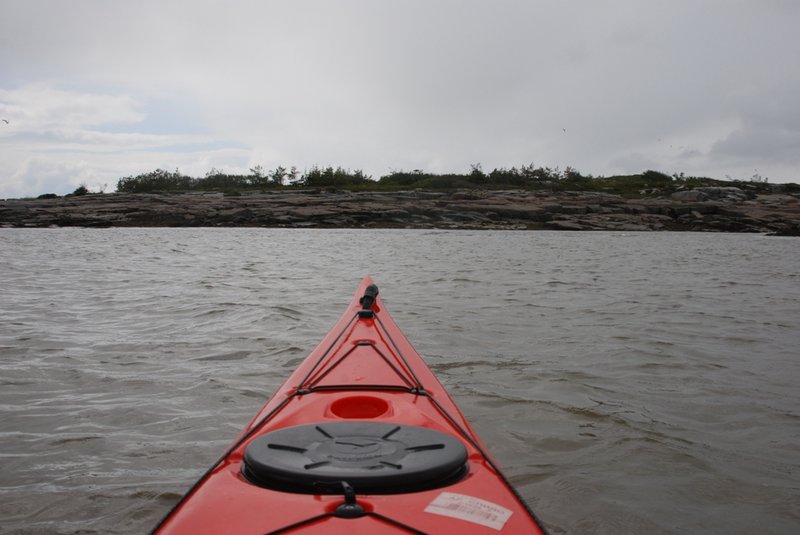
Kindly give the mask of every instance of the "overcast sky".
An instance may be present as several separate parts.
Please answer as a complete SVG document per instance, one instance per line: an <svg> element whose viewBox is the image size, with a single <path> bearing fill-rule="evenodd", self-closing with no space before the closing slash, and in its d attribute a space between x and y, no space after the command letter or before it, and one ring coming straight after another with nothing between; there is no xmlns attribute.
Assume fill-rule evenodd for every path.
<svg viewBox="0 0 800 535"><path fill-rule="evenodd" d="M330 165L362 170L376 178L393 171L466 172L477 162L486 170L528 164L575 169L595 176L655 170L716 178L750 179L755 173L774 182L800 182L800 0L551 0L401 0L208 1L0 0L0 119L0 158L0 198L71 192L81 183L113 192L118 178L163 168L201 177L213 168L241 174L254 167Z"/></svg>

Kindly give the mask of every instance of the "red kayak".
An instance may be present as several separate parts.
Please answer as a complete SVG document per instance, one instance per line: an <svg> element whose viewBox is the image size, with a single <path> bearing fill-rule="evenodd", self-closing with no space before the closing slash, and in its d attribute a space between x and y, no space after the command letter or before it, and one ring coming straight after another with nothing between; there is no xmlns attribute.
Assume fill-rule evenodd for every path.
<svg viewBox="0 0 800 535"><path fill-rule="evenodd" d="M452 530L462 534L545 534L545 529L509 483L441 384L384 309L376 286L366 277L345 313L316 349L300 364L214 466L191 489L152 532L160 534L228 533L233 534L440 534Z"/></svg>

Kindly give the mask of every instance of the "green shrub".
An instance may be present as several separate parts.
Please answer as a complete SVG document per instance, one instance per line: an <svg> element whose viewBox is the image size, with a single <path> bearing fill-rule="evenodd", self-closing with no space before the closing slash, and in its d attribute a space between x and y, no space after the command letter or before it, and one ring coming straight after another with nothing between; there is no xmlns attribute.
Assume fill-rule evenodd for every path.
<svg viewBox="0 0 800 535"><path fill-rule="evenodd" d="M184 191L192 189L196 179L181 174L177 169L173 172L169 172L161 169L158 169L149 173L126 177L119 179L116 190L119 192L132 193L142 193L160 191Z"/></svg>
<svg viewBox="0 0 800 535"><path fill-rule="evenodd" d="M362 185L371 182L370 178L360 170L356 170L352 172L341 167L334 168L330 166L326 168L322 168L315 166L303 174L299 180L299 184L305 187L343 187L353 185Z"/></svg>

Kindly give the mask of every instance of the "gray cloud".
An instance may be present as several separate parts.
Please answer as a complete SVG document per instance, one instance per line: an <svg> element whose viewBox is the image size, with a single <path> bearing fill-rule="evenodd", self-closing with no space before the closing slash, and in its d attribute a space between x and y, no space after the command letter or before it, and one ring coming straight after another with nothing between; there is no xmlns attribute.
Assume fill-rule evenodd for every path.
<svg viewBox="0 0 800 535"><path fill-rule="evenodd" d="M800 68L794 56L799 47L800 10L795 2L683 1L644 4L631 0L603 2L518 1L411 1L393 4L363 0L276 2L149 1L138 3L92 1L0 0L0 114L12 114L14 128L0 128L0 175L18 177L14 183L0 183L0 195L34 194L43 159L64 171L63 193L88 173L111 180L156 162L203 172L213 166L241 170L254 166L333 164L362 169L377 177L394 169L424 168L433 171L467 171L471 163L482 162L485 169L529 163L575 167L593 175L643 171L640 166L673 172L749 178L754 168L764 169L773 181L800 180L797 158ZM115 152L124 138L142 141L139 153L121 152L117 164L85 157L85 152ZM73 133L57 153L53 141L32 140L42 130ZM184 150L163 148L170 138L183 139ZM35 97L36 91L53 95L62 108ZM150 141L158 154L146 153Z"/></svg>
<svg viewBox="0 0 800 535"><path fill-rule="evenodd" d="M800 164L800 107L796 103L800 93L800 80L784 80L781 85L764 84L764 87L750 89L747 93L738 97L736 107L741 124L727 136L714 144L711 153L714 157L730 158L757 163L779 161L794 165Z"/></svg>

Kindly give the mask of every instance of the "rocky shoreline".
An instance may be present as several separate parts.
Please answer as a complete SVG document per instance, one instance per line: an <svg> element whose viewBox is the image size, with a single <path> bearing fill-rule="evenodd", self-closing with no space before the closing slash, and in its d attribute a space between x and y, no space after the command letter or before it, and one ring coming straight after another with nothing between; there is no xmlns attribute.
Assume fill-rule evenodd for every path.
<svg viewBox="0 0 800 535"><path fill-rule="evenodd" d="M591 192L556 192L513 190L403 191L399 192L303 190L228 194L209 192L154 194L127 194L119 193L0 201L0 227L220 227L502 229L537 230L674 231L752 232L800 236L800 200L796 194L756 194L731 187L708 187L678 192L668 196L627 199L617 195Z"/></svg>

